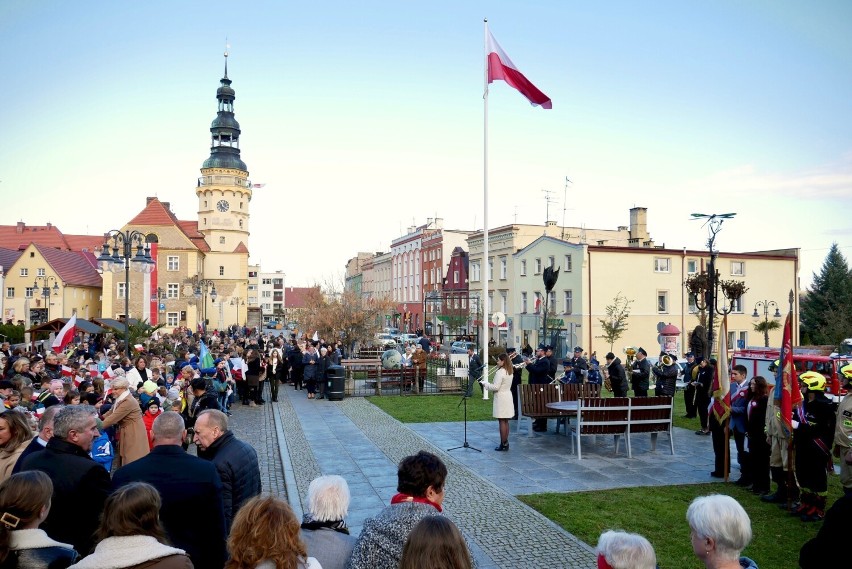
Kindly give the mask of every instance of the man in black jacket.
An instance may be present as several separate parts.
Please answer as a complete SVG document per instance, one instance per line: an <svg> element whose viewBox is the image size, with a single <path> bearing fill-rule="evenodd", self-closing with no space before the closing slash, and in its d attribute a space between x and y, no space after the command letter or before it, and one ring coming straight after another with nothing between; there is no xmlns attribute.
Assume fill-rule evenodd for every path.
<svg viewBox="0 0 852 569"><path fill-rule="evenodd" d="M198 457L214 462L222 483L222 494L225 514L226 528L229 532L232 521L240 507L249 499L260 494L262 490L258 459L255 449L245 442L238 440L228 428L228 417L219 410L207 410L200 413L196 420L194 440L198 447Z"/></svg>
<svg viewBox="0 0 852 569"><path fill-rule="evenodd" d="M608 352L605 357L607 368L607 372L611 388L615 397L626 397L628 390L628 384L625 370L620 359L615 356L612 352Z"/></svg>
<svg viewBox="0 0 852 569"><path fill-rule="evenodd" d="M42 451L53 436L54 422L56 414L62 409L62 406L55 405L45 409L38 422L39 433L31 441L21 454L18 459L13 469L12 474L18 473L21 469L25 458L31 454Z"/></svg>
<svg viewBox="0 0 852 569"><path fill-rule="evenodd" d="M53 493L50 511L41 528L58 541L73 545L76 550L84 555L91 551L93 546L93 535L98 526L104 503L110 491L110 474L89 456L93 439L99 436L95 418L97 413L93 407L85 405L63 407L54 419L54 434L44 450L27 456L21 466L22 471L39 470L49 475L53 483Z"/></svg>
<svg viewBox="0 0 852 569"><path fill-rule="evenodd" d="M223 568L227 558L225 544L226 532L221 480L216 468L212 463L187 454L180 445L186 433L182 417L176 412L170 411L161 414L155 420L152 428L153 448L150 454L118 469L113 476L113 487L117 489L132 482L139 481L149 483L157 489L162 499L160 519L174 546L184 549L190 557L195 567Z"/></svg>
<svg viewBox="0 0 852 569"><path fill-rule="evenodd" d="M631 379L634 396L647 396L649 387L651 368L650 364L647 360L647 353L644 349L640 347L637 352L636 357L633 363Z"/></svg>

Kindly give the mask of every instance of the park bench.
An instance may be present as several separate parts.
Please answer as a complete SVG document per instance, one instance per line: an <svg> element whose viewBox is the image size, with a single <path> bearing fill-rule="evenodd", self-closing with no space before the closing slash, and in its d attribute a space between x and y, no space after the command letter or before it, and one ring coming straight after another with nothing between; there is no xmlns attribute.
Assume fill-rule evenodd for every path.
<svg viewBox="0 0 852 569"><path fill-rule="evenodd" d="M381 395L381 390L387 388L398 388L401 392L412 387L418 378L418 369L411 367L392 369L384 369L378 366L366 370L366 386L375 388L376 395Z"/></svg>
<svg viewBox="0 0 852 569"><path fill-rule="evenodd" d="M658 433L664 432L669 434L671 451L674 455L672 431L672 417L673 409L671 397L637 397L633 398L589 398L580 400L577 415L577 424L571 428L572 453L576 442L577 456L581 460L581 437L587 435L613 434L616 454L618 450L618 445L621 435L627 439L628 458L632 458L631 436L636 434L651 433L652 451L656 451L656 440Z"/></svg>

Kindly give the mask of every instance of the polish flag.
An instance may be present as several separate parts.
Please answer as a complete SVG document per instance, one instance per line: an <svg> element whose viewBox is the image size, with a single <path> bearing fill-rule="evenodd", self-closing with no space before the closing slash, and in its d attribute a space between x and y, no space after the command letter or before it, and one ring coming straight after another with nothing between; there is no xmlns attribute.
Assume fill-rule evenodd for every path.
<svg viewBox="0 0 852 569"><path fill-rule="evenodd" d="M71 342L75 334L76 323L77 319L76 314L73 314L72 316L57 334L52 345L53 350L57 351L61 351L65 346Z"/></svg>
<svg viewBox="0 0 852 569"><path fill-rule="evenodd" d="M62 364L61 369L61 375L64 377L72 377L74 376L74 372L73 368L70 367Z"/></svg>
<svg viewBox="0 0 852 569"><path fill-rule="evenodd" d="M254 188L261 188L265 187L266 184L264 183L256 183L251 186Z"/></svg>
<svg viewBox="0 0 852 569"><path fill-rule="evenodd" d="M116 373L115 372L111 366L109 366L102 372L103 378L107 379L111 379L115 377Z"/></svg>
<svg viewBox="0 0 852 569"><path fill-rule="evenodd" d="M533 106L540 106L545 109L552 109L551 99L543 93L524 76L498 44L488 29L487 36L487 79L489 84L496 80L503 80L527 98Z"/></svg>

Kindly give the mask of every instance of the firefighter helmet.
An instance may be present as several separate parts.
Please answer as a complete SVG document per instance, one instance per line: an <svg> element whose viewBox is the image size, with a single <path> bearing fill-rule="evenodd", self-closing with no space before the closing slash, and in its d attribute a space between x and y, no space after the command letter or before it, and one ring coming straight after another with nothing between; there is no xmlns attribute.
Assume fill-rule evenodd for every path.
<svg viewBox="0 0 852 569"><path fill-rule="evenodd" d="M799 380L806 386L808 391L814 391L823 392L825 391L826 381L825 377L820 373L812 371L804 372L799 376Z"/></svg>
<svg viewBox="0 0 852 569"><path fill-rule="evenodd" d="M777 370L780 365L780 360L776 359L770 364L768 369L770 372L774 372Z"/></svg>
<svg viewBox="0 0 852 569"><path fill-rule="evenodd" d="M842 367L840 371L847 381L852 381L852 363L851 363Z"/></svg>

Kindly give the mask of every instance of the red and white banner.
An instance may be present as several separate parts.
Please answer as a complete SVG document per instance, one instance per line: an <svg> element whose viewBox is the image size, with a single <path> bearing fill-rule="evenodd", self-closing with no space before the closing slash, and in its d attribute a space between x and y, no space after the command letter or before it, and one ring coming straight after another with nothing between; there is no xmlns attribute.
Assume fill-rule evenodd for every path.
<svg viewBox="0 0 852 569"><path fill-rule="evenodd" d="M63 365L61 367L61 375L64 377L73 377L74 375L74 369L69 366Z"/></svg>
<svg viewBox="0 0 852 569"><path fill-rule="evenodd" d="M61 351L65 346L69 344L74 337L77 318L75 313L72 316L57 334L52 345L53 350L57 351Z"/></svg>
<svg viewBox="0 0 852 569"><path fill-rule="evenodd" d="M102 374L105 379L111 379L113 378L117 375L111 366L107 366L105 370L104 370Z"/></svg>
<svg viewBox="0 0 852 569"><path fill-rule="evenodd" d="M488 29L486 50L487 58L487 80L489 84L496 80L503 80L527 98L533 106L540 106L545 109L552 109L552 103L550 98L542 92L522 74L496 41Z"/></svg>

